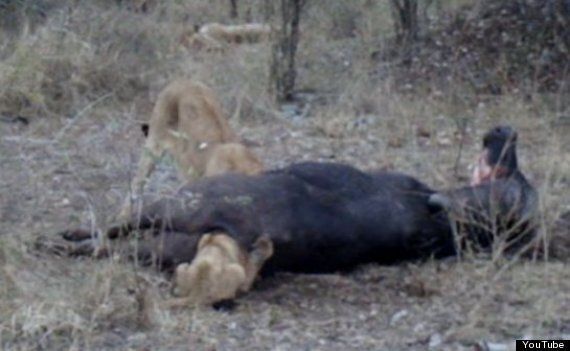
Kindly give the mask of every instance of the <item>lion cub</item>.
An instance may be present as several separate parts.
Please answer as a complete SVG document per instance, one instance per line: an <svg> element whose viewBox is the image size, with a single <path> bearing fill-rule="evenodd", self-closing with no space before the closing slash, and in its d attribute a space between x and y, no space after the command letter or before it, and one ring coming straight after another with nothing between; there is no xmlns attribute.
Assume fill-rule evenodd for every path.
<svg viewBox="0 0 570 351"><path fill-rule="evenodd" d="M236 172L248 174L257 174L263 170L263 165L254 153L241 143L233 132L213 91L201 83L187 80L173 81L159 95L148 124L141 127L147 137L137 170L132 182L131 191L135 198L143 192L145 185L157 162L165 153L169 153L174 159L183 178L190 180L196 177L210 176L228 172ZM131 198L129 197L123 206L118 218L126 218L131 212Z"/></svg>
<svg viewBox="0 0 570 351"><path fill-rule="evenodd" d="M199 242L197 253L191 264L181 264L176 268L174 294L180 297L167 301L167 306L171 307L193 305L210 305L218 302L235 298L238 292L248 292L263 264L273 255L273 245L270 239L263 237L259 238L254 244L253 250L249 253L242 249L236 241L227 235L219 232L205 234Z"/></svg>

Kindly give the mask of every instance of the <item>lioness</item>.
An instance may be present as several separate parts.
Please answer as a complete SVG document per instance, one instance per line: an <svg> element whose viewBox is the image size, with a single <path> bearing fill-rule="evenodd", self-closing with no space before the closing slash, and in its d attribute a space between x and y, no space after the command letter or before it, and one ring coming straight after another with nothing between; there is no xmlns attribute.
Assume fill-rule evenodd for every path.
<svg viewBox="0 0 570 351"><path fill-rule="evenodd" d="M201 26L196 26L191 30L182 34L180 42L184 47L199 46L211 49L222 49L227 44L256 43L268 40L271 32L271 28L268 24L252 23L237 25L225 25L217 23L211 23Z"/></svg>
<svg viewBox="0 0 570 351"><path fill-rule="evenodd" d="M167 152L173 157L183 178L189 180L197 177L208 176L229 172L237 172L247 174L257 174L263 170L263 165L256 155L244 145L240 143L225 118L221 107L213 91L201 83L187 80L178 80L168 85L159 95L148 125L143 125L143 130L147 137L137 170L131 186L132 195L136 198L142 193L148 177L152 172L157 161ZM127 198L118 218L125 218L131 213L131 199Z"/></svg>
<svg viewBox="0 0 570 351"><path fill-rule="evenodd" d="M245 292L249 291L258 273L267 259L273 255L273 244L267 237L262 236L254 243L252 251L248 253L233 239L222 232L216 232L203 235L198 245L197 253L191 264L183 263L176 268L174 294L180 297L167 301L168 307L185 306L190 304L203 305L210 305L218 302L235 298L238 292Z"/></svg>

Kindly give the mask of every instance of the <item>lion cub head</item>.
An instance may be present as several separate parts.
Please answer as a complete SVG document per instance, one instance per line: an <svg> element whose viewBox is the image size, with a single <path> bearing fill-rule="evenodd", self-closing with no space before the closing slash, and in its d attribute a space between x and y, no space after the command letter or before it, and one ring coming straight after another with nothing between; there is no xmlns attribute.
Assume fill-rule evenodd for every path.
<svg viewBox="0 0 570 351"><path fill-rule="evenodd" d="M191 264L181 264L176 268L174 293L180 297L174 305L210 305L221 301L234 299L239 292L247 292L250 288L258 273L267 259L273 255L273 244L267 237L260 237L255 243L251 252L246 252L232 237L220 232L204 234L198 245L197 253Z"/></svg>

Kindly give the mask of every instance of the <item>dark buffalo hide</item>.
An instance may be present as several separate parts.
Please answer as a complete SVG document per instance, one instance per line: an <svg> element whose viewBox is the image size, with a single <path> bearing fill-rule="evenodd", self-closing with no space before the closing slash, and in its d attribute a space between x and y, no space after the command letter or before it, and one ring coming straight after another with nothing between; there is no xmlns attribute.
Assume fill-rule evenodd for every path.
<svg viewBox="0 0 570 351"><path fill-rule="evenodd" d="M309 162L297 164L256 176L230 174L204 179L182 188L175 195L156 200L146 199L141 211L133 215L130 221L113 227L105 234L114 239L137 229L153 228L160 240L180 241L172 233L196 236L215 230L224 230L248 250L259 236L266 235L274 242L275 254L266 264L264 271L325 272L350 269L360 264L370 262L388 263L431 256L449 255L453 253L453 244L447 219L440 213L433 213L427 199L434 191L412 177L400 174L379 172L365 173L347 165ZM160 249L159 254L169 258L165 261L180 261L172 257L172 249ZM81 231L68 231L64 236L70 240L79 240ZM195 252L195 247L188 247L189 252ZM176 247L180 255L179 245L170 245Z"/></svg>

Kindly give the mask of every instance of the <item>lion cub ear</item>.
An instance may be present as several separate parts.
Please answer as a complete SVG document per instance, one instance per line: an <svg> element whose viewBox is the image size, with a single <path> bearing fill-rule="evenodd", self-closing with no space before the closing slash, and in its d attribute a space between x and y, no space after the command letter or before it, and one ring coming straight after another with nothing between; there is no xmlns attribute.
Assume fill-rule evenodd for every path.
<svg viewBox="0 0 570 351"><path fill-rule="evenodd" d="M274 252L274 248L273 244L271 240L267 235L263 235L256 240L253 245L251 253L253 259L260 261L264 261L268 259L272 256Z"/></svg>
<svg viewBox="0 0 570 351"><path fill-rule="evenodd" d="M204 234L199 241L197 251L203 250L202 249L203 247L209 244L212 240L212 235L210 234Z"/></svg>
<svg viewBox="0 0 570 351"><path fill-rule="evenodd" d="M148 137L149 133L149 125L148 123L145 123L141 124L141 130L143 134L146 137L144 138Z"/></svg>

